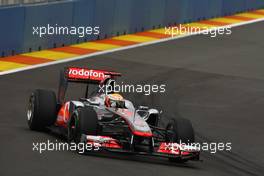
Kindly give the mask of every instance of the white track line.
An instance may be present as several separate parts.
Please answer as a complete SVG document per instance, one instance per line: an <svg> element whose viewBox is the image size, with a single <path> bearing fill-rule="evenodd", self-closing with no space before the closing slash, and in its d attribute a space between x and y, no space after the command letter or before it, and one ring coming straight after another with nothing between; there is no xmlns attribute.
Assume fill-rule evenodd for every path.
<svg viewBox="0 0 264 176"><path fill-rule="evenodd" d="M47 66L63 63L80 60L83 59L95 56L111 53L115 52L139 47L144 46L155 44L169 41L179 39L188 37L196 35L200 34L199 33L198 31L197 33L187 34L174 37L167 38L144 43L138 44L133 45L119 48L110 50L97 52L92 54L89 54L71 58L69 59L65 59L57 61L53 61L46 63L36 65L28 66L21 68L11 70L0 72L0 76L10 74L27 70L34 69ZM217 27L213 28L216 30L222 28L230 27L232 28L236 27L250 24L259 22L264 21L264 18L260 18L260 19L253 20L251 21L238 23L225 26ZM204 31L209 31L210 29L206 30Z"/></svg>

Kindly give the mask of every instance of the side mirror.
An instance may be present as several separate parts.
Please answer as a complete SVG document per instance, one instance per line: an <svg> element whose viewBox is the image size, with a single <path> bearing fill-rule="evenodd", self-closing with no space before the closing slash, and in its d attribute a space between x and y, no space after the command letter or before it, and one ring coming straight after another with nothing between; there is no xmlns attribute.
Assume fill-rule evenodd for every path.
<svg viewBox="0 0 264 176"><path fill-rule="evenodd" d="M159 111L156 109L150 109L148 110L149 114L149 115L146 121L149 125L156 126L158 125L158 123L160 116Z"/></svg>

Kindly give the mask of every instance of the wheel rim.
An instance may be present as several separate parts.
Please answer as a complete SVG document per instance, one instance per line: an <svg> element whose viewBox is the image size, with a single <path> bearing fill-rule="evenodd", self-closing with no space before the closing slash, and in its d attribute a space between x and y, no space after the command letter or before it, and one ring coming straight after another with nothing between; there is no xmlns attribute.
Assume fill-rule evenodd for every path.
<svg viewBox="0 0 264 176"><path fill-rule="evenodd" d="M34 99L33 95L30 97L29 104L27 112L27 118L30 123L32 121L32 119L34 112Z"/></svg>

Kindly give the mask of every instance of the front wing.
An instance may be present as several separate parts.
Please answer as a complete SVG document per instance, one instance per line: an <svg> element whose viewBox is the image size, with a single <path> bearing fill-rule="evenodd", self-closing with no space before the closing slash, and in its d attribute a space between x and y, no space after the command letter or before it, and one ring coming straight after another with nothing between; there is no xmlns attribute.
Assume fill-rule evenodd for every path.
<svg viewBox="0 0 264 176"><path fill-rule="evenodd" d="M115 152L132 154L139 155L145 155L170 158L175 158L185 160L193 160L198 161L199 159L200 151L197 147L187 146L181 145L177 143L165 143L163 142L159 143L157 147L154 147L154 151L150 152L141 152L128 150L123 148L123 146L115 139L111 137L105 136L82 135L82 139L81 142L86 143L87 143L99 146L99 150L97 151L104 151Z"/></svg>

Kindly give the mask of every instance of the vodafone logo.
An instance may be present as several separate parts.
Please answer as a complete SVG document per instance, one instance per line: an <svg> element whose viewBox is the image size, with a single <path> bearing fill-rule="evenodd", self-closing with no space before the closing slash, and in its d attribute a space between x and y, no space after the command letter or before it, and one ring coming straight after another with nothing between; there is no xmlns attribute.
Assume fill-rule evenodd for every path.
<svg viewBox="0 0 264 176"><path fill-rule="evenodd" d="M105 73L104 71L96 70L92 70L80 68L69 68L68 78L69 76L69 78L78 79L85 79L96 80L100 81L104 79L106 78L104 77L108 77L103 73Z"/></svg>

